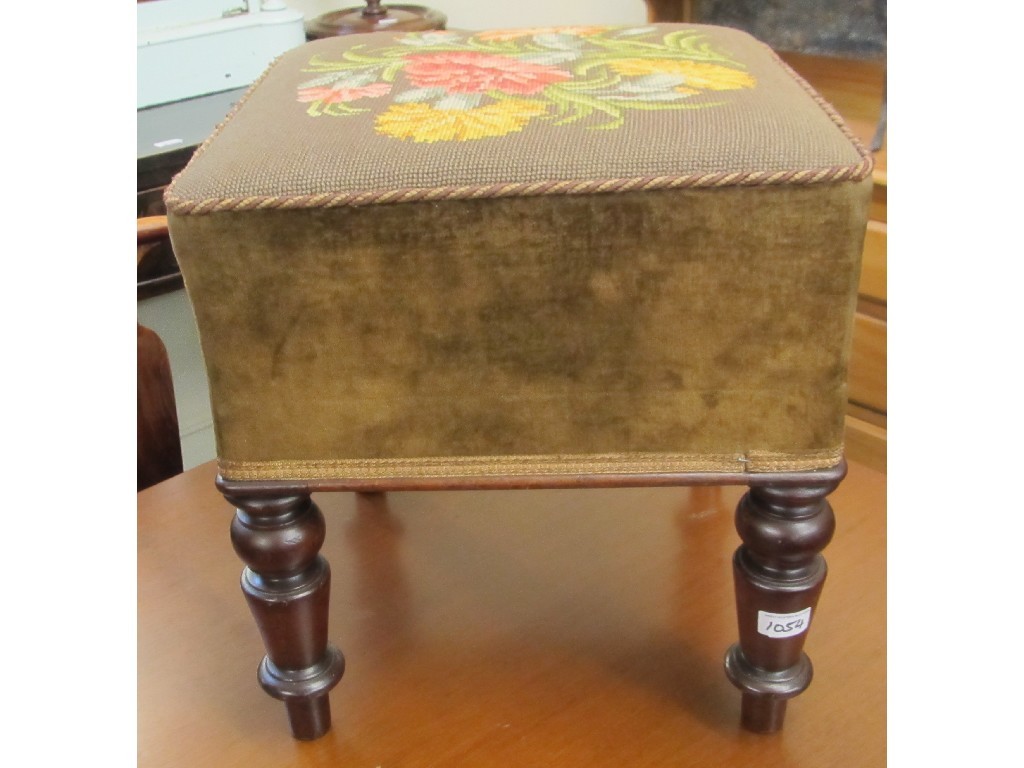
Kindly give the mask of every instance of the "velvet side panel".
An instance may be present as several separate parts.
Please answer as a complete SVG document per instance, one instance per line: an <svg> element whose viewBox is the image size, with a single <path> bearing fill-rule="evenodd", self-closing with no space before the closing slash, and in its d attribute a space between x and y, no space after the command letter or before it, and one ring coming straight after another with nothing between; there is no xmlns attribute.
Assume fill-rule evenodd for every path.
<svg viewBox="0 0 1024 768"><path fill-rule="evenodd" d="M226 462L654 453L709 455L775 452L812 455L841 447L852 322L871 179L837 184L498 199L171 216L172 240L195 311L209 375L219 456Z"/></svg>

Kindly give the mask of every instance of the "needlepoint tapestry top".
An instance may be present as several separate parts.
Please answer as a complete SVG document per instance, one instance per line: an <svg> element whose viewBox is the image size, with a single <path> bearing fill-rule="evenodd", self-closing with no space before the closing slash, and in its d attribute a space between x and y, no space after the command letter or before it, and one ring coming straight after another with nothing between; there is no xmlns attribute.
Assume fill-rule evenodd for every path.
<svg viewBox="0 0 1024 768"><path fill-rule="evenodd" d="M302 71L317 75L298 85L297 101L309 104L308 115L345 117L371 111L370 100L390 97L390 104L375 116L375 132L398 139L420 142L480 140L522 131L532 121L545 121L549 127L573 126L593 130L620 129L631 111L705 109L722 103L714 98L723 92L756 87L756 80L741 62L717 50L700 30L585 26L498 30L470 34L451 31L411 33L376 46L356 45L334 61L317 54Z"/></svg>
<svg viewBox="0 0 1024 768"><path fill-rule="evenodd" d="M195 214L254 208L361 205L473 197L599 193L676 187L823 183L864 178L871 162L832 110L767 47L739 30L698 25L659 24L640 27L587 26L477 31L451 30L401 34L385 32L328 38L287 51L265 73L170 188L166 199L172 212Z"/></svg>

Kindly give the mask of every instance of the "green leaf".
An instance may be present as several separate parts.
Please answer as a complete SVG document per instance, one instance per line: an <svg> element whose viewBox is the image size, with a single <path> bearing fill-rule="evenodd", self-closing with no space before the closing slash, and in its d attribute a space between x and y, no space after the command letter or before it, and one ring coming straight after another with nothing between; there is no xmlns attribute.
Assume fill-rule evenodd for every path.
<svg viewBox="0 0 1024 768"><path fill-rule="evenodd" d="M674 102L632 102L622 105L626 108L632 110L654 111L669 110L697 110L719 106L726 104L728 102L722 101L717 102L691 103L681 104Z"/></svg>
<svg viewBox="0 0 1024 768"><path fill-rule="evenodd" d="M388 82L394 82L397 76L398 72L400 72L404 65L404 61L399 60L393 63L382 71L380 76L383 81Z"/></svg>
<svg viewBox="0 0 1024 768"><path fill-rule="evenodd" d="M328 105L323 109L324 114L341 117L362 113L370 111L364 108L356 108L350 107L342 103L333 103Z"/></svg>
<svg viewBox="0 0 1024 768"><path fill-rule="evenodd" d="M589 116L593 110L573 99L568 98L561 93L561 89L548 87L544 93L558 108L558 115L566 115L553 122L553 125L567 125Z"/></svg>
<svg viewBox="0 0 1024 768"><path fill-rule="evenodd" d="M576 91L580 90L585 91L604 89L616 86L621 82L621 77L610 72L610 70L602 66L597 76L593 78L582 80L578 78L561 84L560 87L569 90Z"/></svg>
<svg viewBox="0 0 1024 768"><path fill-rule="evenodd" d="M364 64L342 62L332 61L334 62L322 61L315 58L308 63L307 68L301 71L308 72L338 72L365 68Z"/></svg>
<svg viewBox="0 0 1024 768"><path fill-rule="evenodd" d="M545 89L545 95L557 101L561 100L571 107L573 114L555 123L557 125L569 124L589 116L595 111L603 113L613 118L611 122L603 125L602 127L619 127L623 122L623 114L621 109L614 104L573 91L563 91L558 86Z"/></svg>
<svg viewBox="0 0 1024 768"><path fill-rule="evenodd" d="M433 44L421 47L402 45L383 48L377 51L379 58L383 61L393 61L409 55L438 53L443 52L454 52L471 50L471 46L464 43L454 41L446 44Z"/></svg>
<svg viewBox="0 0 1024 768"><path fill-rule="evenodd" d="M677 30L666 35L663 39L666 48L680 52L686 59L705 61L737 64L728 57L715 52L702 34L687 30Z"/></svg>
<svg viewBox="0 0 1024 768"><path fill-rule="evenodd" d="M356 53L357 49L365 47L361 45L348 50L344 54L344 58L348 61L364 65L370 64L375 65L379 65L388 63L394 60L394 56L381 56L380 54L373 56L366 56Z"/></svg>
<svg viewBox="0 0 1024 768"><path fill-rule="evenodd" d="M481 41L474 37L467 40L467 48L471 50L499 55L503 55L523 53L529 50L522 47L516 40L504 41ZM537 50L543 50L538 47Z"/></svg>
<svg viewBox="0 0 1024 768"><path fill-rule="evenodd" d="M592 39L595 44L621 55L626 55L631 56L648 52L651 52L663 55L666 53L665 46L660 43L626 39L618 38L620 39Z"/></svg>

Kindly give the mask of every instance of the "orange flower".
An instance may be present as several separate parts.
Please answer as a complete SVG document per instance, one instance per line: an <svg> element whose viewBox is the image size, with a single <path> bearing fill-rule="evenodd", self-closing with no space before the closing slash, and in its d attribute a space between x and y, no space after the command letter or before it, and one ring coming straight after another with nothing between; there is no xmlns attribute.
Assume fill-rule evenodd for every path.
<svg viewBox="0 0 1024 768"><path fill-rule="evenodd" d="M421 88L439 87L450 93L484 93L491 90L520 95L531 95L543 90L547 85L572 79L570 73L554 67L524 62L510 56L499 56L469 51L410 55L405 57L405 73L413 84Z"/></svg>
<svg viewBox="0 0 1024 768"><path fill-rule="evenodd" d="M476 35L477 39L489 41L508 41L524 37L546 34L563 34L581 36L589 36L599 34L612 28L607 26L563 26L559 27L547 27L491 30L482 32Z"/></svg>
<svg viewBox="0 0 1024 768"><path fill-rule="evenodd" d="M390 94L391 85L384 83L374 83L369 85L357 87L313 87L298 90L298 102L312 102L321 101L325 104L348 102L357 100L361 98L374 98Z"/></svg>

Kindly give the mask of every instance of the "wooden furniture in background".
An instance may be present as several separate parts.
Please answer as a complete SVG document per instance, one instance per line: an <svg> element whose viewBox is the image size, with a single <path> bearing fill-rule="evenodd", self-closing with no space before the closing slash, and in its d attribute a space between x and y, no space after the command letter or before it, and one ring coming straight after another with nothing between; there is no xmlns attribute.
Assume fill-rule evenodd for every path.
<svg viewBox="0 0 1024 768"><path fill-rule="evenodd" d="M161 339L151 330L137 323L137 490L142 490L182 472L183 467L173 386L167 353Z"/></svg>
<svg viewBox="0 0 1024 768"><path fill-rule="evenodd" d="M180 290L183 286L183 280L170 243L162 197L164 186L137 191L137 300L143 300Z"/></svg>
<svg viewBox="0 0 1024 768"><path fill-rule="evenodd" d="M367 33L379 31L392 31L413 32L445 29L447 17L436 10L422 6L390 3L384 6L380 0L366 0L365 7L354 7L326 13L307 22L305 26L307 39L311 40L340 35Z"/></svg>
<svg viewBox="0 0 1024 768"><path fill-rule="evenodd" d="M137 490L142 490L182 472L183 463L172 376L166 348L156 333L137 323ZM137 269L141 270L145 261L152 253L149 246L168 238L166 217L160 216L137 219Z"/></svg>
<svg viewBox="0 0 1024 768"><path fill-rule="evenodd" d="M841 513L835 540L828 549L830 572L813 636L816 680L793 709L781 738L747 734L738 727L740 702L720 674L721 651L736 631L729 570L735 543L733 512L743 488L410 492L380 495L326 494L315 497L329 521L324 547L334 554L330 633L353 660L344 683L331 694L336 715L333 731L314 743L282 738L279 703L253 693L253 662L264 651L238 590L238 566L225 531L235 512L214 488L216 466L210 462L138 494L138 568L137 743L139 768L276 768L369 767L505 768L555 765L559 768L736 768L883 768L886 763L886 477L856 462L831 499Z"/></svg>
<svg viewBox="0 0 1024 768"><path fill-rule="evenodd" d="M692 0L646 0L648 12L648 20L652 22L689 22L692 17Z"/></svg>

